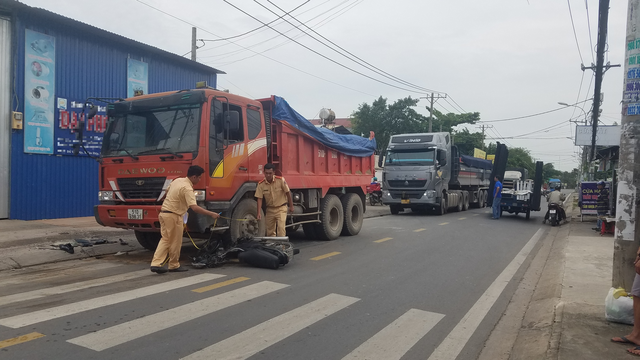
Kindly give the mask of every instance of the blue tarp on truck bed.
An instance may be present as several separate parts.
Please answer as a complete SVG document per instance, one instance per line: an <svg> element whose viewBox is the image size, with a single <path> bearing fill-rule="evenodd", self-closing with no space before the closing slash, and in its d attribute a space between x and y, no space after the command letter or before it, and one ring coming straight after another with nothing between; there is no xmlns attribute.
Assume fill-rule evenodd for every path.
<svg viewBox="0 0 640 360"><path fill-rule="evenodd" d="M325 128L317 128L308 120L291 108L287 102L282 97L274 96L276 103L272 113L274 119L286 122L295 128L314 138L326 146L341 152L347 155L359 157L368 157L372 155L376 149L376 142L375 138L371 140L355 135L342 135Z"/></svg>
<svg viewBox="0 0 640 360"><path fill-rule="evenodd" d="M462 160L465 165L482 169L491 170L492 168L492 163L490 160L486 160L465 155L461 155Z"/></svg>

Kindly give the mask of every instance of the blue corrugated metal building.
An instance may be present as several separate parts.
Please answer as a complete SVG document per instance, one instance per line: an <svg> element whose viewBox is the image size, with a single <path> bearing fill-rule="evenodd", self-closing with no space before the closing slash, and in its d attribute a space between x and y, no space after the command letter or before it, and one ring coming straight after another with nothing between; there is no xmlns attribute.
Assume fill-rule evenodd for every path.
<svg viewBox="0 0 640 360"><path fill-rule="evenodd" d="M98 185L98 163L87 156L74 156L69 154L69 143L74 136L68 123L74 121L74 105L90 97L127 98L132 89L140 89L147 93L193 88L196 82L205 80L214 88L219 70L42 9L27 6L16 1L0 0L0 82L0 217L25 220L68 217L90 216L97 201ZM98 140L105 125L97 122L91 125ZM17 124L21 113L23 118L23 129ZM51 146L47 145L49 133L53 133Z"/></svg>

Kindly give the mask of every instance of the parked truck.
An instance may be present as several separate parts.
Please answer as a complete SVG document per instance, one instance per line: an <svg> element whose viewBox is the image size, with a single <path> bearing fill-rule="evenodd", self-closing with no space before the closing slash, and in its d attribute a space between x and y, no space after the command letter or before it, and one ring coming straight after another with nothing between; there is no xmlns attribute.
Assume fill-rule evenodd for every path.
<svg viewBox="0 0 640 360"><path fill-rule="evenodd" d="M384 156L379 157L379 166L385 165L382 173L383 191L382 203L390 206L391 214L397 214L407 207L414 211L434 210L439 215L445 214L449 209L464 211L471 207L485 207L489 196L492 173L492 161L459 154L458 148L452 144L451 134L444 132L434 133L400 134L392 136ZM505 157L502 161L507 162Z"/></svg>
<svg viewBox="0 0 640 360"><path fill-rule="evenodd" d="M107 109L109 120L103 143L99 169L99 204L94 209L95 218L100 225L133 230L140 244L147 249L155 249L160 238L159 211L168 187L175 178L185 176L190 165L199 165L205 169L205 178L194 187L198 205L223 215L219 221L188 211L187 229L191 234L206 237L212 231L234 240L244 235L265 236L265 222L257 220L257 203L254 196L257 183L263 179L263 164L274 163L277 175L284 176L291 190L295 212L288 220L288 230L302 226L307 237L315 239L332 240L341 235L356 235L361 230L365 209L365 189L374 173L375 139L351 135L338 135L326 129L318 129L292 109L285 100L276 96L255 100L205 87L197 89L140 96L108 104Z"/></svg>
<svg viewBox="0 0 640 360"><path fill-rule="evenodd" d="M542 180L542 173L543 163L539 161L536 164L536 172L533 180L528 179L528 171L525 169L511 169L506 171L504 176L503 185L502 196L500 204L500 212L501 216L504 211L517 215L521 213L525 214L526 219L529 219L531 211L540 211Z"/></svg>

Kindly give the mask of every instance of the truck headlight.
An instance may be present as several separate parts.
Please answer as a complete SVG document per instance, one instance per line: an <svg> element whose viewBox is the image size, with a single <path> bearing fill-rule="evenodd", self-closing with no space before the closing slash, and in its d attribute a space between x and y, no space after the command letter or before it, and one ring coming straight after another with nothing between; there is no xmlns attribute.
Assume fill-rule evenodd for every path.
<svg viewBox="0 0 640 360"><path fill-rule="evenodd" d="M426 192L425 190L424 196L429 197L427 198L431 198L435 197L436 193L436 191L434 190L427 190Z"/></svg>
<svg viewBox="0 0 640 360"><path fill-rule="evenodd" d="M113 201L114 199L114 192L112 191L99 191L99 201Z"/></svg>
<svg viewBox="0 0 640 360"><path fill-rule="evenodd" d="M196 201L204 201L205 199L205 191L203 190L195 190L195 195Z"/></svg>

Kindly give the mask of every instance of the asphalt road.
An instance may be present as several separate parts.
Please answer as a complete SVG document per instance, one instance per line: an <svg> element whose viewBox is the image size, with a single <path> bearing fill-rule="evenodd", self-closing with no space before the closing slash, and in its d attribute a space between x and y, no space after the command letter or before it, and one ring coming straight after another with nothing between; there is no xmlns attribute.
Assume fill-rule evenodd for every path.
<svg viewBox="0 0 640 360"><path fill-rule="evenodd" d="M300 252L292 263L278 270L257 269L233 262L219 268L156 275L147 271L152 253L60 263L0 274L0 357L8 359L227 359L475 359L506 306L530 259L537 252L536 240L549 228L540 224L544 212L534 213L528 222L523 215L507 215L499 220L490 220L490 209L472 209L465 212L437 216L410 213L366 219L360 235L327 242L293 239ZM194 252L185 245L183 259Z"/></svg>

